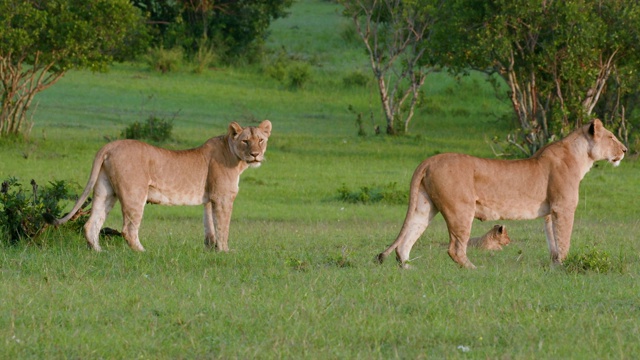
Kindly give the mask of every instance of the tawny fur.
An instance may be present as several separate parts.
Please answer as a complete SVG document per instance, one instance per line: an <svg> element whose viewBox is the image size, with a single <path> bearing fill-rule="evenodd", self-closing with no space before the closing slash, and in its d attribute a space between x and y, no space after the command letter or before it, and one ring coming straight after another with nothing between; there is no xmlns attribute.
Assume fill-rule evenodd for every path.
<svg viewBox="0 0 640 360"><path fill-rule="evenodd" d="M547 242L552 261L560 264L568 254L575 213L579 197L579 184L595 161L606 160L617 166L627 151L626 147L597 119L576 130L563 139L545 146L530 158L521 160L506 160L484 159L462 154L446 153L431 157L422 162L415 171L410 186L410 198L406 218L397 239L383 252L377 256L380 263L394 250L401 266L406 267L412 247L428 226L435 215L442 213L448 228L450 240L448 254L459 265L468 268L476 268L467 257L466 252L473 219L486 220L518 220L544 217Z"/></svg>
<svg viewBox="0 0 640 360"><path fill-rule="evenodd" d="M167 150L134 140L119 140L105 145L96 155L87 185L71 212L61 219L55 220L54 224L66 223L80 208L93 190L94 194L90 217L84 227L86 240L91 248L100 252L99 232L108 214L116 202L120 200L123 217L123 236L133 250L145 251L137 236L146 203L169 205L204 205L204 216L205 246L221 251L228 251L228 234L234 199L238 193L239 176L246 168L259 166L263 160L272 126L270 121L264 120L259 126L243 128L233 121L229 126L227 134L210 139L198 148L178 151Z"/></svg>
<svg viewBox="0 0 640 360"><path fill-rule="evenodd" d="M502 245L508 245L511 241L509 237L505 225L495 225L494 227L481 237L475 237L470 239L468 243L468 247L477 247L488 250L502 250Z"/></svg>

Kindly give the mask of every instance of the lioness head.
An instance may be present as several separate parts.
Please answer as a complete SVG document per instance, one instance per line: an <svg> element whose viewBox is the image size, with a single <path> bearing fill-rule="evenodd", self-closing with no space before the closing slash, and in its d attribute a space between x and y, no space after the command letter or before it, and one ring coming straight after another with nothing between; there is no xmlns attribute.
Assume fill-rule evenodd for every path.
<svg viewBox="0 0 640 360"><path fill-rule="evenodd" d="M628 149L615 137L615 135L605 128L599 119L595 119L588 125L588 134L590 138L590 146L589 155L594 161L603 160L607 160L615 166L618 166Z"/></svg>
<svg viewBox="0 0 640 360"><path fill-rule="evenodd" d="M272 125L269 120L264 120L256 127L248 127L242 128L238 123L234 122L230 123L228 131L229 137L229 143L231 150L240 160L244 161L251 167L258 167L264 159L264 154L267 147L267 142L271 132Z"/></svg>

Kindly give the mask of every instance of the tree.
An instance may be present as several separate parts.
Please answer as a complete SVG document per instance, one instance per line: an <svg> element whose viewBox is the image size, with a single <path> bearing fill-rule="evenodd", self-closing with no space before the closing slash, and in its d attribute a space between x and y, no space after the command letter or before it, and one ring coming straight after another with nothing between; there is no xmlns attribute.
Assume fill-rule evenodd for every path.
<svg viewBox="0 0 640 360"><path fill-rule="evenodd" d="M441 1L435 0L341 0L345 15L351 17L358 33L366 48L369 58L370 65L377 83L383 111L387 124L387 134L396 134L397 130L396 120L402 123L402 131L407 132L416 107L419 101L419 91L429 73L434 70L426 56L431 28L436 20L435 13Z"/></svg>
<svg viewBox="0 0 640 360"><path fill-rule="evenodd" d="M640 63L640 45L637 40L640 33L637 25L640 20L640 8L636 1L613 0L609 1L583 0L560 1L548 0L460 0L447 3L438 36L440 56L444 63L453 68L470 68L486 72L499 74L507 85L511 103L521 131L521 137L511 136L508 140L529 156L556 135L568 132L593 116L597 105L605 92L617 90L607 86L613 73L621 83L629 83L621 69L637 68ZM606 114L596 114L606 118ZM620 85L617 91L623 91Z"/></svg>
<svg viewBox="0 0 640 360"><path fill-rule="evenodd" d="M132 0L133 4L147 13L151 21L150 25L154 32L154 44L168 48L180 46L189 54L194 54L203 46L213 46L216 52L227 59L242 58L246 60L252 60L256 57L267 34L268 28L272 21L287 15L286 10L293 4L293 0L260 0L248 1L226 0L177 0L173 1L161 0Z"/></svg>
<svg viewBox="0 0 640 360"><path fill-rule="evenodd" d="M146 34L143 19L138 11L126 0L0 0L0 137L13 136L23 133L29 134L31 126L28 122L27 115L35 95L56 83L70 68L88 68L94 70L103 70L114 61L123 60L139 53L145 48Z"/></svg>

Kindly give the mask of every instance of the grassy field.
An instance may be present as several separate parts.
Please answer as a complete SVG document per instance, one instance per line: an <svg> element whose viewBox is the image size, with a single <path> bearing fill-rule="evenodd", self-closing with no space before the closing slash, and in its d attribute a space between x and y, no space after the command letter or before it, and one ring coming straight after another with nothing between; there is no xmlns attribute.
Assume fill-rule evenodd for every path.
<svg viewBox="0 0 640 360"><path fill-rule="evenodd" d="M72 71L56 85L40 95L29 142L0 144L0 177L16 176L25 183L65 180L84 187L94 153L133 121L142 121L151 115L174 119L174 140L164 146L172 148L196 147L209 137L222 134L231 120L247 125L268 117L274 125L264 166L244 172L231 224L230 253L220 254L203 250L202 208L147 206L140 234L146 253L133 253L121 239L102 239L104 253L89 252L82 236L67 229L51 229L34 243L0 247L0 358L33 358L153 358L232 358L387 359L391 358L614 359L635 358L640 351L640 269L638 160L626 158L618 169L602 162L583 179L570 253L583 255L595 249L610 256L611 269L605 273L572 271L551 267L541 221L506 222L513 243L497 254L469 249L469 257L479 268L474 271L459 269L446 254L447 230L440 216L412 249L414 270L399 270L392 260L377 266L372 258L396 238L406 211L405 203L352 204L339 201L339 190L393 186L400 192L407 190L412 172L423 158L437 153L455 151L493 157L486 139L505 136L510 127L498 119L510 109L475 75L457 82L445 74L436 74L424 85L429 105L418 112L408 136L393 138L374 135L369 113L375 113L374 123L383 125L374 87L345 86L343 78L356 71L366 71L365 55L344 42L341 33L347 24L331 2L305 0L295 4L292 15L273 24L269 46L309 65L312 80L302 89L293 90L265 74L266 65L243 68L219 68L200 74L185 72L157 75L139 64L116 65L108 74ZM359 137L350 105L365 115L368 137ZM120 229L122 217L116 206L105 225ZM473 235L481 235L495 223L474 223Z"/></svg>

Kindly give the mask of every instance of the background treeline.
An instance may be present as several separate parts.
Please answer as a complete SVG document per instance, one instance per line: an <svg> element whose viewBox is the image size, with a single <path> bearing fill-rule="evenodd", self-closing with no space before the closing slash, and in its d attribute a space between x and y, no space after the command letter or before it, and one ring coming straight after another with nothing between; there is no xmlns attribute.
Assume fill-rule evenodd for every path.
<svg viewBox="0 0 640 360"><path fill-rule="evenodd" d="M151 36L150 46L170 49L178 47L184 50L188 56L193 56L200 51L210 51L217 55L221 60L227 62L240 59L251 61L259 57L270 23L274 20L287 15L286 9L292 5L293 0L269 0L247 1L225 0L218 1L204 0L131 0L132 4L143 12L146 18Z"/></svg>
<svg viewBox="0 0 640 360"><path fill-rule="evenodd" d="M448 71L458 76L474 71L485 73L497 93L507 98L514 112L504 119L514 127L507 139L498 139L499 153L526 157L547 143L561 137L592 118L599 117L635 152L640 148L637 131L640 126L638 108L640 53L640 6L637 1L613 0L605 2L592 0L551 1L545 0L407 0L337 0L339 12L351 24L348 29L338 28L348 45L363 50L363 65L371 68L368 74L378 94L380 110L371 114L385 118L387 134L407 133L417 109L429 103L422 89L435 72ZM111 62L144 57L151 67L162 72L175 71L184 59L196 73L214 66L242 66L253 63L296 61L288 78L291 89L301 89L310 77L309 68L318 64L304 64L284 45L280 53L265 56L270 23L287 15L294 0L222 1L200 0L66 0L32 1L0 0L0 136L14 136L31 130L28 114L34 95L52 85L71 68L106 69Z"/></svg>

